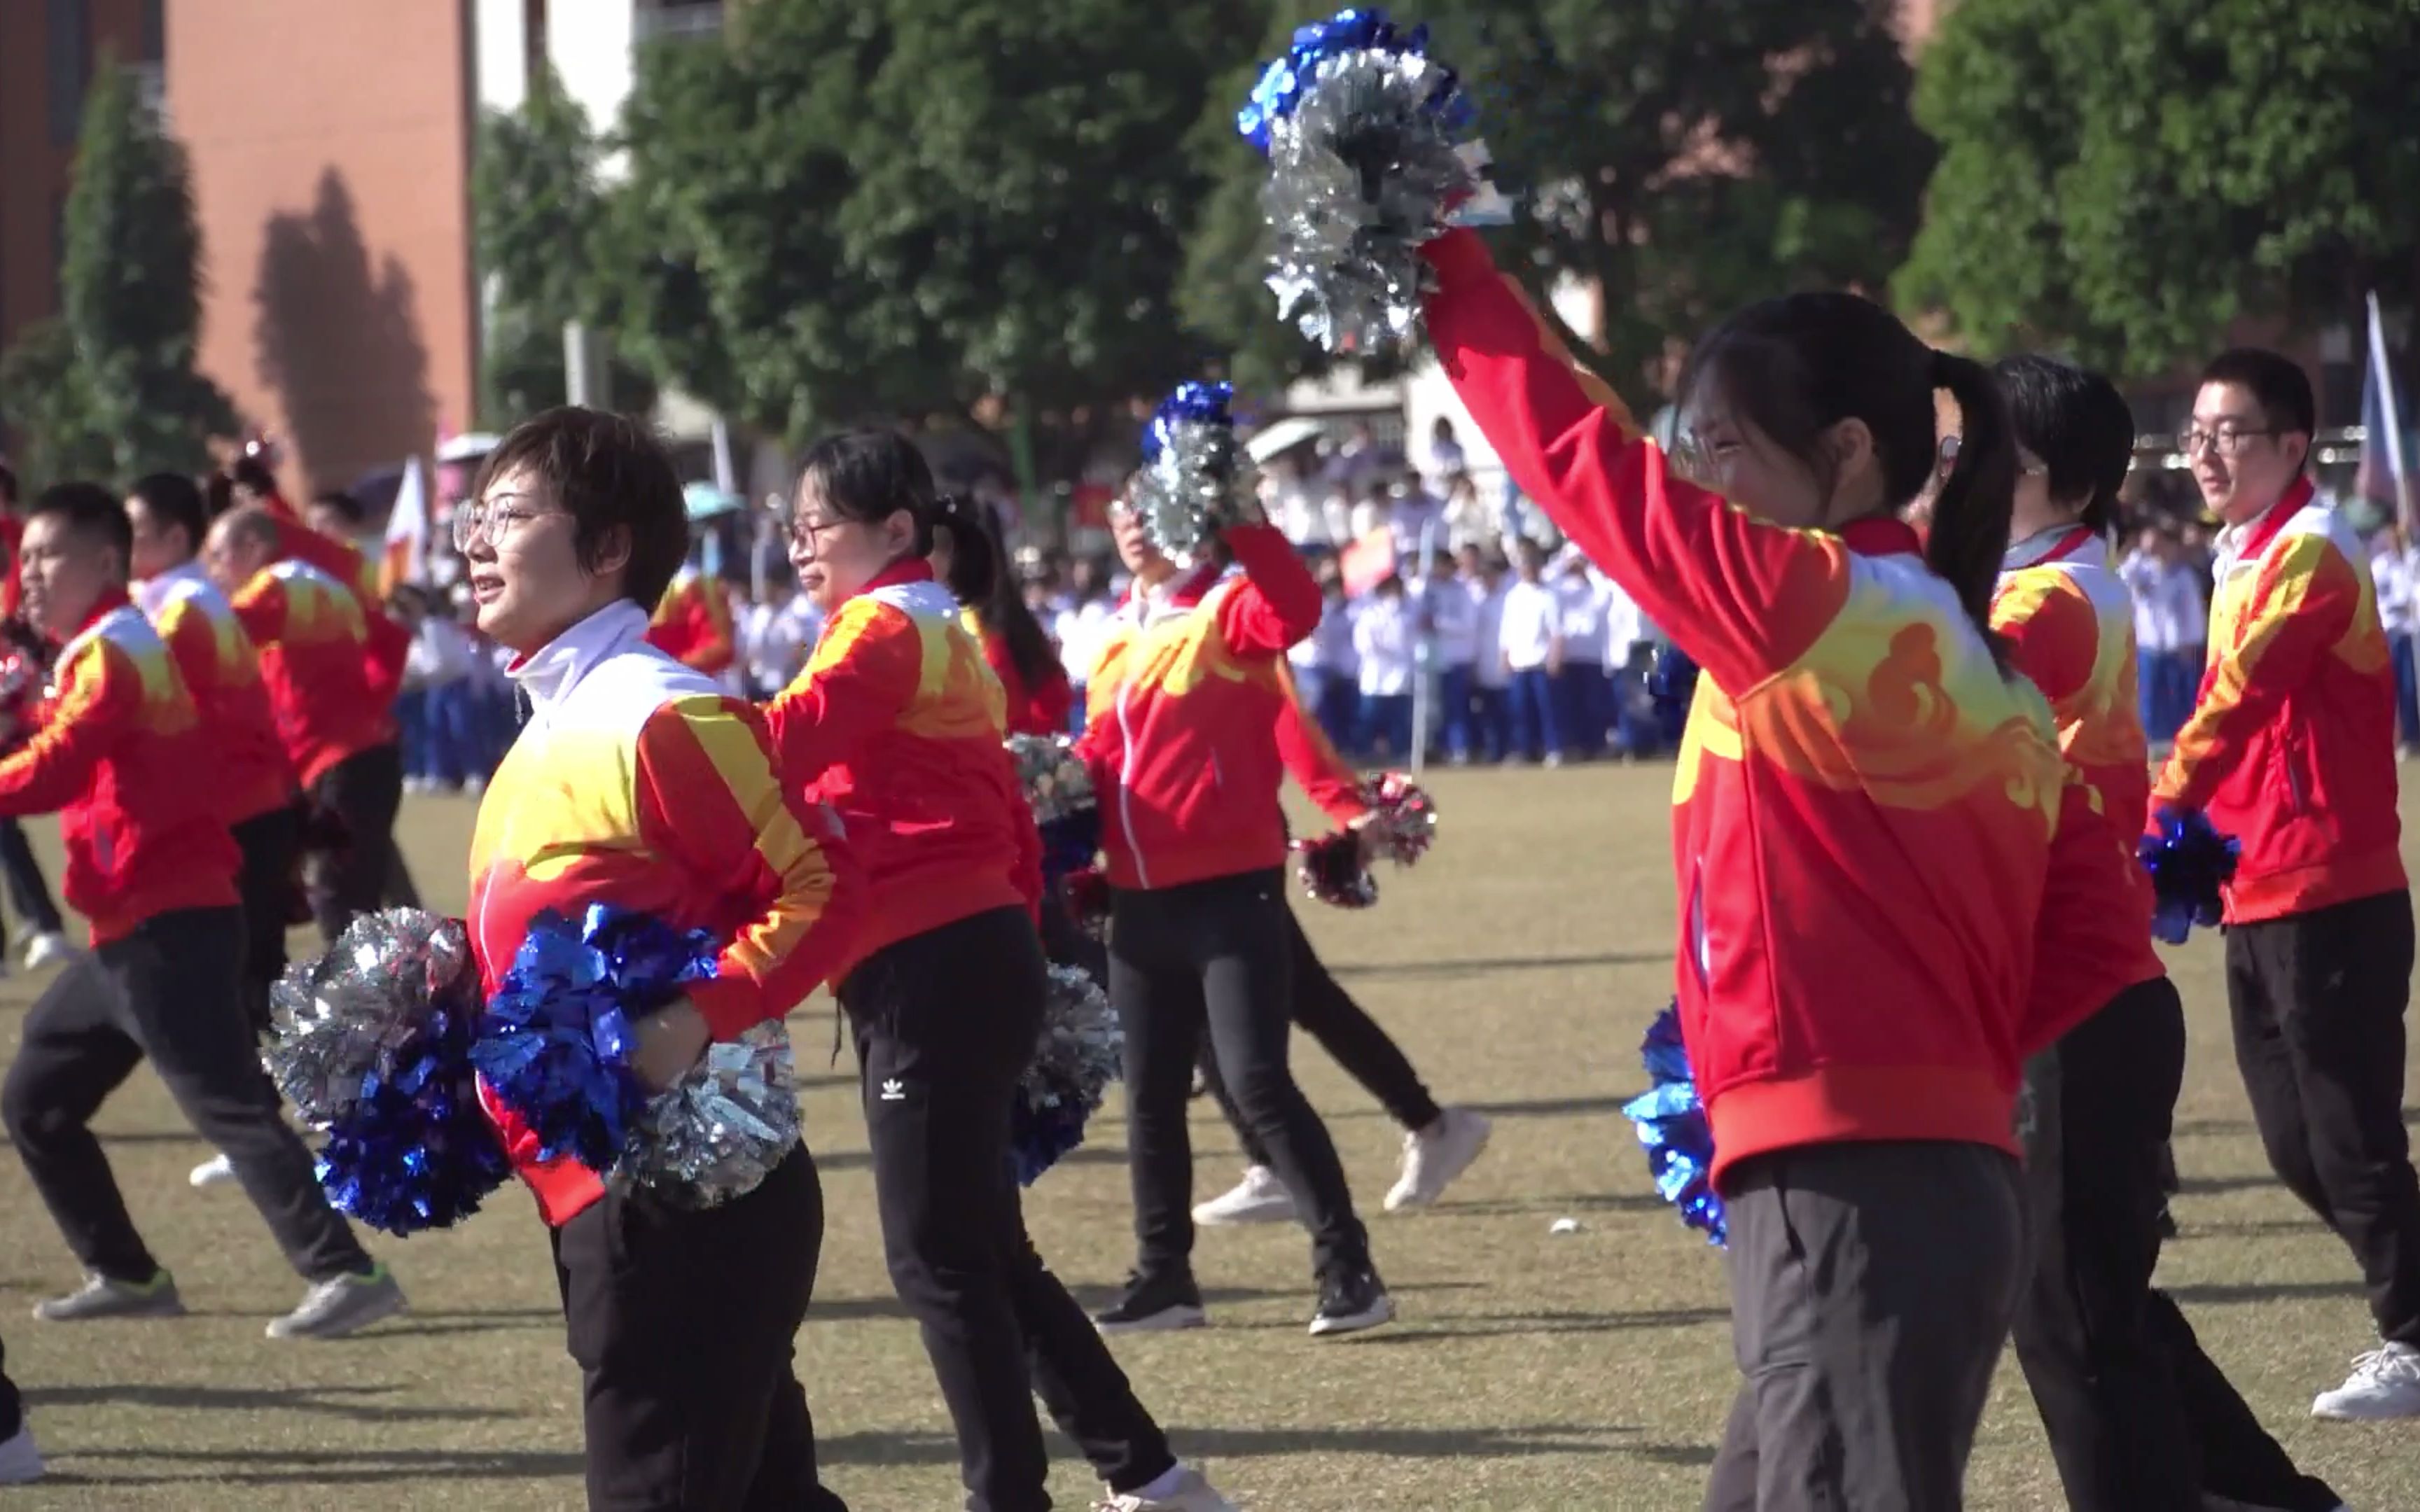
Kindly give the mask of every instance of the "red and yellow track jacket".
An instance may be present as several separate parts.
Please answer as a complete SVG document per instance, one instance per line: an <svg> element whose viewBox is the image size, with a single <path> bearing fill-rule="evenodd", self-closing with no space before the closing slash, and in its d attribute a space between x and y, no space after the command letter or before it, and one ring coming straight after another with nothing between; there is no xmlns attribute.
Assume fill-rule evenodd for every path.
<svg viewBox="0 0 2420 1512"><path fill-rule="evenodd" d="M2402 888L2391 659L2366 561L2349 527L2313 501L2313 486L2304 479L2258 519L2221 532L2205 671L2195 709L2180 733L2151 797L2154 805L2204 810L2215 828L2241 841L2239 869L2226 891L2225 922L2235 924L2284 917Z"/></svg>
<svg viewBox="0 0 2420 1512"><path fill-rule="evenodd" d="M365 611L360 600L326 572L290 558L260 570L235 594L230 606L260 654L261 671L279 734L297 777L306 788L340 760L397 739L391 695L374 687Z"/></svg>
<svg viewBox="0 0 2420 1512"><path fill-rule="evenodd" d="M876 578L835 610L800 677L766 707L786 785L833 808L844 822L867 876L867 918L832 980L885 947L983 912L1013 905L1033 910L1041 896L1040 841L1003 741L1003 695L954 599L921 560L910 560Z"/></svg>
<svg viewBox="0 0 2420 1512"><path fill-rule="evenodd" d="M667 587L652 616L646 638L649 643L710 677L720 677L736 660L735 639L727 602L719 584L707 579L694 566L684 565Z"/></svg>
<svg viewBox="0 0 2420 1512"><path fill-rule="evenodd" d="M271 494L262 506L279 524L278 557L310 565L346 588L362 607L369 686L377 696L391 703L399 689L403 667L410 649L411 633L385 612L378 566L354 547L310 528L280 495Z"/></svg>
<svg viewBox="0 0 2420 1512"><path fill-rule="evenodd" d="M135 596L168 648L200 714L202 724L219 758L219 779L213 786L223 814L231 826L294 803L297 782L279 733L261 671L261 658L228 601L192 561L135 585Z"/></svg>
<svg viewBox="0 0 2420 1512"><path fill-rule="evenodd" d="M1970 1141L2009 1150L2021 1058L2049 1036L2026 1022L2036 928L2064 775L2046 706L2027 682L2004 675L1950 587L1925 565L1913 531L1894 518L1859 521L1838 534L1770 526L1677 477L1609 389L1569 359L1473 233L1456 230L1427 247L1440 281L1426 314L1442 366L1514 479L1702 670L1675 772L1674 840L1681 923L1678 995L1685 1042L1716 1137L1716 1178L1756 1153L1823 1141L1917 1139Z"/></svg>
<svg viewBox="0 0 2420 1512"><path fill-rule="evenodd" d="M1005 635L985 629L974 609L967 609L961 620L968 632L978 640L986 661L1004 690L1006 728L1009 734L1058 735L1066 733L1074 696L1065 670L1054 661L1037 685L1029 687L1017 667Z"/></svg>
<svg viewBox="0 0 2420 1512"><path fill-rule="evenodd" d="M1114 887L1157 888L1280 866L1286 856L1286 832L1278 795L1284 770L1275 733L1281 707L1294 702L1281 665L1284 652L1315 629L1323 608L1320 590L1283 534L1268 525L1232 526L1224 536L1241 572L1226 574L1207 564L1154 594L1133 593L1109 622L1087 686L1088 719L1078 748L1091 768L1100 809L1107 875Z"/></svg>
<svg viewBox="0 0 2420 1512"><path fill-rule="evenodd" d="M2040 533L2009 548L1993 604L1993 625L2010 647L2010 661L2046 696L2070 775L2039 924L2031 1018L2047 1026L2078 1024L2127 988L2165 975L2149 932L2154 902L2148 875L2136 860L2136 842L2145 826L2149 781L2147 738L2140 720L2132 594L2108 563L2106 543L2081 524Z"/></svg>
<svg viewBox="0 0 2420 1512"><path fill-rule="evenodd" d="M57 655L51 708L31 740L0 763L0 815L14 817L57 810L67 859L61 888L68 903L88 919L94 946L122 937L147 918L177 910L235 906L239 851L218 809L217 758L197 709L158 632L122 592L112 592Z"/></svg>
<svg viewBox="0 0 2420 1512"><path fill-rule="evenodd" d="M717 978L691 985L690 996L719 1041L783 1016L833 970L858 923L862 887L833 820L802 805L779 774L760 714L645 644L646 611L623 600L583 620L510 672L532 702L532 717L483 795L471 847L469 933L486 993L496 991L535 917L549 909L575 918L592 903L613 903L683 929L705 928L724 943ZM482 1088L483 1102L548 1222L558 1227L603 1194L597 1175L568 1157L539 1164L535 1134Z"/></svg>

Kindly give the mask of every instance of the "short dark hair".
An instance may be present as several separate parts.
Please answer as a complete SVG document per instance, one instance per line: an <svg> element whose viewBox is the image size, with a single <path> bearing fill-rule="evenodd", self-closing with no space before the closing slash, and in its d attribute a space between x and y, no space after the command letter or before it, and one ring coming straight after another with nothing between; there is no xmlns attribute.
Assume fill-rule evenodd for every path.
<svg viewBox="0 0 2420 1512"><path fill-rule="evenodd" d="M313 504L332 510L350 525L357 527L365 519L365 511L361 502L346 490L325 490L314 496Z"/></svg>
<svg viewBox="0 0 2420 1512"><path fill-rule="evenodd" d="M233 493L233 480L224 472L213 471L204 480L203 486L207 517L212 520L237 507Z"/></svg>
<svg viewBox="0 0 2420 1512"><path fill-rule="evenodd" d="M191 476L174 472L157 472L139 479L130 490L130 496L142 501L160 528L180 527L186 534L186 555L190 556L198 551L208 532L209 517L202 491Z"/></svg>
<svg viewBox="0 0 2420 1512"><path fill-rule="evenodd" d="M249 455L238 456L228 470L231 483L266 497L279 493L273 471L259 456Z"/></svg>
<svg viewBox="0 0 2420 1512"><path fill-rule="evenodd" d="M2261 409L2268 424L2285 434L2315 435L2317 416L2314 392L2305 369L2290 359L2269 349L2246 347L2229 349L2212 360L2202 372L2201 383L2237 384L2249 391Z"/></svg>
<svg viewBox="0 0 2420 1512"><path fill-rule="evenodd" d="M575 550L583 568L596 572L613 532L625 532L629 548L622 584L624 596L653 610L688 557L690 532L682 488L668 452L644 424L628 417L567 405L541 412L510 431L485 461L471 496L481 499L495 481L515 471L527 471L574 521Z"/></svg>
<svg viewBox="0 0 2420 1512"><path fill-rule="evenodd" d="M48 517L61 518L72 535L88 543L114 547L123 572L132 555L132 528L119 499L108 489L91 482L72 481L52 486L38 496L27 517L28 522Z"/></svg>
<svg viewBox="0 0 2420 1512"><path fill-rule="evenodd" d="M2064 504L2081 504L2079 519L2097 533L2105 533L2116 524L2118 491L2131 466L2133 437L2132 410L2115 386L2104 376L2048 356L2028 353L2001 360L1993 370L2008 401L2019 445L2045 464L2050 496Z"/></svg>

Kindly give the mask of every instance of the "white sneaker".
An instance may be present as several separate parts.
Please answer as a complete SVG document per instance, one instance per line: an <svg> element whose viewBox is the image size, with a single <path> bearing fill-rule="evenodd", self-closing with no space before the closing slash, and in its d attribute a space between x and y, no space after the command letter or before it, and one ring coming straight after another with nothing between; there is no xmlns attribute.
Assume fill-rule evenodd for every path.
<svg viewBox="0 0 2420 1512"><path fill-rule="evenodd" d="M1240 1183L1230 1191L1193 1207L1192 1217L1199 1226L1211 1227L1294 1221L1296 1207L1289 1190L1273 1170L1262 1165L1249 1166Z"/></svg>
<svg viewBox="0 0 2420 1512"><path fill-rule="evenodd" d="M39 970L49 964L65 961L74 953L73 948L62 933L55 932L45 932L35 934L27 943L23 952L24 964L28 970Z"/></svg>
<svg viewBox="0 0 2420 1512"><path fill-rule="evenodd" d="M39 1480L44 1475L44 1465L28 1425L23 1422L14 1435L0 1443L0 1485L22 1485Z"/></svg>
<svg viewBox="0 0 2420 1512"><path fill-rule="evenodd" d="M217 1185L235 1182L236 1176L229 1157L223 1153L194 1167L189 1176L190 1184L196 1189L203 1189Z"/></svg>
<svg viewBox="0 0 2420 1512"><path fill-rule="evenodd" d="M2317 1396L2312 1408L2313 1417L2340 1421L2364 1421L2420 1417L2420 1350L2400 1342L2390 1342L2357 1357L2345 1384Z"/></svg>
<svg viewBox="0 0 2420 1512"><path fill-rule="evenodd" d="M1148 1498L1140 1492L1114 1493L1094 1504L1094 1512L1240 1512L1239 1508L1217 1490L1199 1472L1187 1467L1178 1467L1176 1483L1166 1494Z"/></svg>
<svg viewBox="0 0 2420 1512"><path fill-rule="evenodd" d="M1384 1207L1388 1212L1430 1205L1439 1197L1450 1183L1471 1165L1486 1147L1492 1131L1491 1120L1471 1109L1448 1107L1429 1128L1405 1134L1401 1178L1384 1197Z"/></svg>

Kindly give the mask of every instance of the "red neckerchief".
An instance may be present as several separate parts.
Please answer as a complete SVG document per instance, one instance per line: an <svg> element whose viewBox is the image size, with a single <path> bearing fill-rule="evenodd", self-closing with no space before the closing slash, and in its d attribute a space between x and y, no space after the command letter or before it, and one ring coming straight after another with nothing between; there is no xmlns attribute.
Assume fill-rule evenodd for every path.
<svg viewBox="0 0 2420 1512"><path fill-rule="evenodd" d="M935 579L929 563L924 558L911 556L901 559L878 573L849 596L854 598L880 588Z"/></svg>
<svg viewBox="0 0 2420 1512"><path fill-rule="evenodd" d="M2256 560L2291 518L2311 502L2315 495L2315 484L2307 477L2302 477L2266 512L2251 527L2235 554L2237 560Z"/></svg>
<svg viewBox="0 0 2420 1512"><path fill-rule="evenodd" d="M1890 515L1873 515L1849 522L1835 532L1850 549L1863 556L1922 555L1922 543L1915 528L1904 520Z"/></svg>

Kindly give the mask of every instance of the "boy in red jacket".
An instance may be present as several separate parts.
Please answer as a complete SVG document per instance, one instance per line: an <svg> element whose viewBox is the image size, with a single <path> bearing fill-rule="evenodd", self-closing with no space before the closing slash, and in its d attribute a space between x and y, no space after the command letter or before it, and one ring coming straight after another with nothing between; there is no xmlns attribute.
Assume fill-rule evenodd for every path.
<svg viewBox="0 0 2420 1512"><path fill-rule="evenodd" d="M199 1134L228 1154L239 1179L310 1289L295 1311L269 1324L271 1337L342 1335L401 1309L404 1297L391 1276L369 1258L318 1189L310 1154L281 1118L278 1095L258 1062L240 995L244 934L235 881L239 855L216 799L217 762L196 707L164 642L127 594L132 532L117 499L95 486L71 483L45 492L29 517L23 544L24 609L58 651L55 702L39 733L0 764L0 812L17 816L57 810L68 859L64 887L70 903L91 921L92 949L57 977L25 1015L20 1052L0 1090L0 1113L36 1186L87 1274L84 1288L35 1308L44 1320L172 1316L183 1311L173 1281L138 1236L89 1121L108 1094L147 1057Z"/></svg>
<svg viewBox="0 0 2420 1512"><path fill-rule="evenodd" d="M2152 810L2198 810L2242 845L2237 872L2226 891L2226 960L2237 1055L2270 1161L2283 1181L2348 1243L2361 1263L2381 1346L2358 1357L2348 1381L2314 1400L2314 1415L2334 1418L2420 1417L2420 1199L2401 1113L2414 923L2398 842L2393 673L2365 552L2335 513L2318 504L2305 470L2316 416L2312 389L2301 366L2273 352L2238 348L2209 364L2181 443L2209 507L2223 519L2205 671L2197 702L2152 794Z"/></svg>

